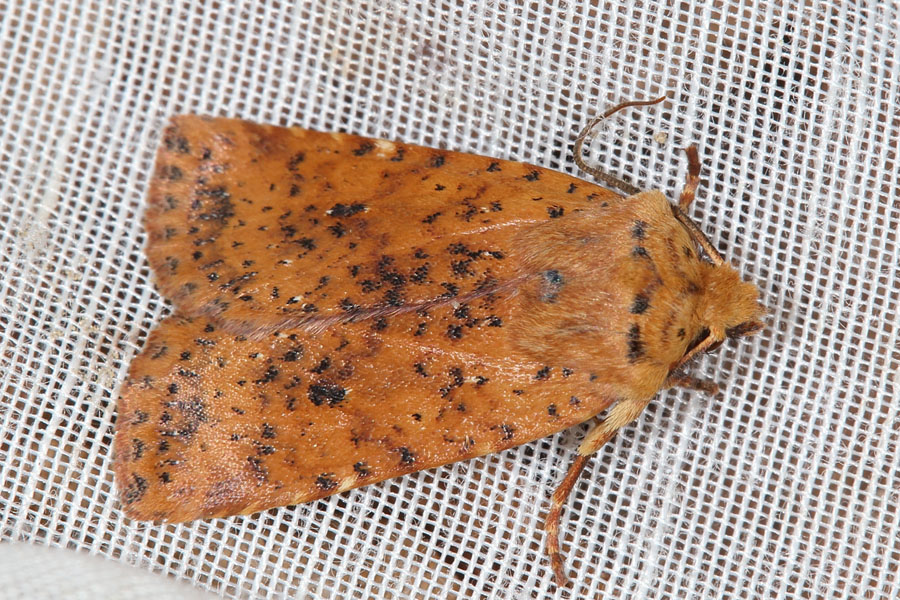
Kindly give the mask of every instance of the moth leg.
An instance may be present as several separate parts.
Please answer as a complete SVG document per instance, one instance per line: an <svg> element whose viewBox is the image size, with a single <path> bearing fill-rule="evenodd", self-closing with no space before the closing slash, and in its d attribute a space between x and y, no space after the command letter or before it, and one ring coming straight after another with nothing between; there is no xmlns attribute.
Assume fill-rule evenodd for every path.
<svg viewBox="0 0 900 600"><path fill-rule="evenodd" d="M666 380L664 388L678 387L703 392L709 394L717 394L719 390L715 381L701 379L687 374L677 372L670 375Z"/></svg>
<svg viewBox="0 0 900 600"><path fill-rule="evenodd" d="M685 227L693 239L706 253L715 266L721 266L726 263L724 259L697 225L687 216L686 211L694 199L700 182L701 165L699 161L698 153L695 146L690 146L685 149L688 161L688 175L680 196L678 205L673 207L673 214Z"/></svg>
<svg viewBox="0 0 900 600"><path fill-rule="evenodd" d="M691 145L684 149L688 160L688 172L685 184L681 192L678 205L681 210L686 210L695 198L696 191L700 183L700 179L701 165L699 159L698 152L695 146Z"/></svg>
<svg viewBox="0 0 900 600"><path fill-rule="evenodd" d="M547 552L557 585L563 587L567 585L562 553L559 548L559 523L561 511L589 457L609 441L619 429L634 420L645 408L650 399L640 400L620 400L609 412L605 418L589 431L578 449L578 455L571 465L562 481L552 495L550 507L545 522Z"/></svg>

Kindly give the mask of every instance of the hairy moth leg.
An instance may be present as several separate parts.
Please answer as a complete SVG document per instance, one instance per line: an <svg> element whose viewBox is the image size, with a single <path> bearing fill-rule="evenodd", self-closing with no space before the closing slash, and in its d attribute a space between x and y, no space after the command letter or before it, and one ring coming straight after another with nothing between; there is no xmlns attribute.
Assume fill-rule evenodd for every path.
<svg viewBox="0 0 900 600"><path fill-rule="evenodd" d="M558 530L561 511L589 457L596 452L612 438L620 428L634 420L644 409L650 400L622 400L611 409L608 415L590 431L580 445L577 456L560 485L553 493L545 527L547 534L547 551L557 584L565 587L567 580L564 570L563 558L559 548Z"/></svg>
<svg viewBox="0 0 900 600"><path fill-rule="evenodd" d="M614 437L618 430L630 423L640 415L651 399L644 400L623 400L616 404L605 418L589 431L579 447L578 455L569 468L564 478L551 497L551 504L545 522L545 529L547 537L547 552L557 585L566 586L568 581L564 571L563 557L559 547L559 524L561 511L589 458ZM702 380L686 374L675 374L666 381L666 387L680 387L712 394L718 391L717 385L713 382Z"/></svg>
<svg viewBox="0 0 900 600"><path fill-rule="evenodd" d="M695 197L696 191L700 183L700 177L701 167L697 150L695 146L692 145L685 148L685 152L688 160L688 170L687 179L680 195L678 205L680 209L686 210L693 201Z"/></svg>
<svg viewBox="0 0 900 600"><path fill-rule="evenodd" d="M712 395L718 393L718 385L713 381L698 378L694 376L677 371L668 377L665 383L665 388L680 387L686 389L703 392Z"/></svg>

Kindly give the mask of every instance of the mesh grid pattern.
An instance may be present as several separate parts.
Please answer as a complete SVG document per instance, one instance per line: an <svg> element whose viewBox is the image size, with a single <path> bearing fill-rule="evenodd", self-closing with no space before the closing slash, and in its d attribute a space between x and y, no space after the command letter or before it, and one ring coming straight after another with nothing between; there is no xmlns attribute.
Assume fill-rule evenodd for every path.
<svg viewBox="0 0 900 600"><path fill-rule="evenodd" d="M0 538L84 550L194 583L227 597L510 598L568 597L551 587L541 525L549 496L572 458L585 426L509 451L408 476L313 503L247 517L156 527L123 519L113 492L111 448L117 390L149 331L170 309L153 289L140 218L156 145L168 115L198 113L362 134L525 161L574 173L570 143L586 119L619 100L670 94L665 105L618 116L592 145L594 163L646 189L657 188L676 199L686 172L681 146L697 143L704 163L704 183L691 213L747 279L758 283L770 315L766 332L705 358L692 370L722 384L721 397L667 391L598 454L577 486L562 519L562 541L577 597L638 598L896 598L900 568L900 416L898 327L900 196L900 64L897 57L898 8L888 3L865 2L627 3L391 2L33 2L0 3Z"/></svg>

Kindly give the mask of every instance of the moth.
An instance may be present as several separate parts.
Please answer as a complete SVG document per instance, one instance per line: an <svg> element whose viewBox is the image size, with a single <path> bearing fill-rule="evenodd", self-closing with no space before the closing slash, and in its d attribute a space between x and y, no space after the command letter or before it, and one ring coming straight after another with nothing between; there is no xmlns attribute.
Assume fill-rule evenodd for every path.
<svg viewBox="0 0 900 600"><path fill-rule="evenodd" d="M177 522L245 514L309 501L415 471L502 450L541 438L608 412L584 439L577 457L551 501L546 524L548 554L558 583L566 581L557 537L560 511L589 456L635 418L659 391L676 385L709 391L716 387L685 374L684 365L727 339L751 335L763 327L757 287L742 280L685 213L700 182L697 150L688 147L689 176L677 206L657 191L643 191L583 163L582 144L596 122L625 107L652 102L631 102L614 107L586 127L574 145L577 165L625 194L538 166L364 137L190 115L174 117L161 138L146 211L147 253L159 290L174 306L133 361L118 404L114 467L123 510L132 519Z"/></svg>

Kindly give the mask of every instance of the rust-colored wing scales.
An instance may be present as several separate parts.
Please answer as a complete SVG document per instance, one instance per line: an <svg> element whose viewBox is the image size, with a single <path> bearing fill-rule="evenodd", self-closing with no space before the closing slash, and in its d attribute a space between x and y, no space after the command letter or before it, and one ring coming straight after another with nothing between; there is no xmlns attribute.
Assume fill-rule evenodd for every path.
<svg viewBox="0 0 900 600"><path fill-rule="evenodd" d="M618 198L617 194L566 175L525 164L356 136L263 125L232 119L179 116L167 127L157 158L146 218L149 240L147 253L162 292L188 314L206 314L226 319L231 329L257 330L300 325L315 317L347 318L348 313L367 308L399 310L453 294L463 296L511 275L497 246L522 227Z"/></svg>
<svg viewBox="0 0 900 600"><path fill-rule="evenodd" d="M648 192L626 198L566 175L518 163L346 135L258 125L236 120L178 116L164 134L150 193L148 255L163 292L178 309L153 332L123 388L116 434L116 472L125 510L135 518L177 521L250 512L305 501L406 473L508 448L550 434L592 417L618 399L642 402L656 393L703 327L697 317L708 276L690 238L661 193Z"/></svg>
<svg viewBox="0 0 900 600"><path fill-rule="evenodd" d="M370 322L346 323L312 335L296 329L252 341L227 332L208 318L168 317L152 335L143 354L135 360L120 402L116 448L118 481L125 510L134 518L174 521L252 512L310 500L402 474L500 450L539 438L587 419L605 408L612 399L603 386L590 382L590 373L552 367L529 359L487 331L490 324L469 328L465 342L451 349L437 335L416 336L421 316L405 313L376 332ZM449 305L430 311L429 322L458 321Z"/></svg>

